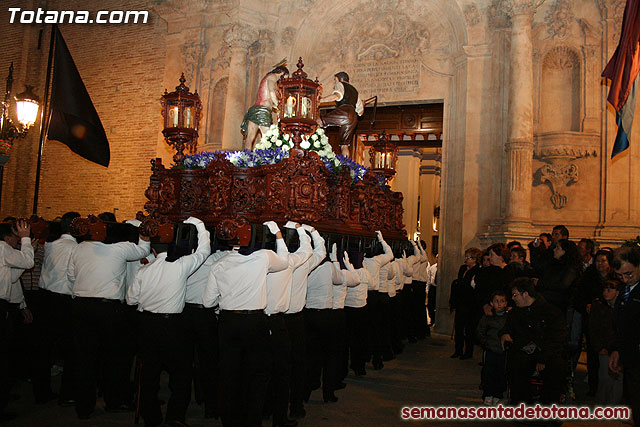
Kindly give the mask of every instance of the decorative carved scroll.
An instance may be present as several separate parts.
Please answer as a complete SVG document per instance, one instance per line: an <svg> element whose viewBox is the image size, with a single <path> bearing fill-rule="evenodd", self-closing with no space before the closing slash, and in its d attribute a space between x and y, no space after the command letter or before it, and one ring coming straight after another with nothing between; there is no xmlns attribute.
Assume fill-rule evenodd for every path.
<svg viewBox="0 0 640 427"><path fill-rule="evenodd" d="M575 164L559 165L546 164L540 169L542 182L547 182L550 184L552 192L551 201L555 209L561 209L565 207L567 203L567 196L563 194L566 187L572 183L577 182L578 178L578 169Z"/></svg>

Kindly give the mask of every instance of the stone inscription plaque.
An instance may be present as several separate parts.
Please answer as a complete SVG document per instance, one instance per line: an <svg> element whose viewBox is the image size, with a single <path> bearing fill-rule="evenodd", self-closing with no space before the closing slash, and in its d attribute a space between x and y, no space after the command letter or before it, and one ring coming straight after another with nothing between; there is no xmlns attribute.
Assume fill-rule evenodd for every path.
<svg viewBox="0 0 640 427"><path fill-rule="evenodd" d="M392 94L403 93L414 93L418 91L420 86L420 62L416 59L386 59L377 61L373 60L369 61L363 61L345 66L346 71L349 73L351 81L361 94L363 98L367 98L371 96L377 95L385 98Z"/></svg>

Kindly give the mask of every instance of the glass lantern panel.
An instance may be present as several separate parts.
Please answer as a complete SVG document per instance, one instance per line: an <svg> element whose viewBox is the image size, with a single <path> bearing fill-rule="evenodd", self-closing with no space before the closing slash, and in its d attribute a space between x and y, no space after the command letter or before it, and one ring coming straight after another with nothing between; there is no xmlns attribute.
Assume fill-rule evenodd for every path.
<svg viewBox="0 0 640 427"><path fill-rule="evenodd" d="M179 107L176 105L171 105L168 107L167 122L167 127L171 128L172 127L178 127L179 123Z"/></svg>
<svg viewBox="0 0 640 427"><path fill-rule="evenodd" d="M28 128L34 124L36 120L39 107L38 103L29 100L16 101L16 113L18 121L24 126L22 127Z"/></svg>
<svg viewBox="0 0 640 427"><path fill-rule="evenodd" d="M300 113L301 117L306 118L311 118L312 116L312 102L311 98L305 96L301 98L301 106Z"/></svg>
<svg viewBox="0 0 640 427"><path fill-rule="evenodd" d="M192 128L194 127L193 122L193 114L192 107L188 106L183 109L184 118L183 116L183 119L184 127L188 128Z"/></svg>
<svg viewBox="0 0 640 427"><path fill-rule="evenodd" d="M296 116L297 110L296 106L297 102L296 94L292 92L288 92L285 94L284 113L284 118L291 118Z"/></svg>

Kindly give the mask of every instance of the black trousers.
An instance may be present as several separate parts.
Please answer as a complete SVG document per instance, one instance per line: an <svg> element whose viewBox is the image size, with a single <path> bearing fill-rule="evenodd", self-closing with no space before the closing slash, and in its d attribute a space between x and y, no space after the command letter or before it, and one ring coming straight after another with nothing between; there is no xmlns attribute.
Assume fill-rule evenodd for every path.
<svg viewBox="0 0 640 427"><path fill-rule="evenodd" d="M9 304L5 299L0 299L0 414L3 412L8 402L12 383L11 376L10 356L12 329L13 331L12 320L9 315Z"/></svg>
<svg viewBox="0 0 640 427"><path fill-rule="evenodd" d="M411 308L412 294L413 290L410 284L405 283L402 290L399 292L401 312L400 321L400 339L406 339L410 337L415 338L414 332L411 325Z"/></svg>
<svg viewBox="0 0 640 427"><path fill-rule="evenodd" d="M194 385L196 389L196 395L202 394L205 407L205 413L217 414L220 410L218 399L219 376L218 365L219 360L218 337L218 320L214 308L197 308L186 304L183 311L187 325L187 332L191 346L195 348L196 361L193 371Z"/></svg>
<svg viewBox="0 0 640 427"><path fill-rule="evenodd" d="M367 344L367 359L372 358L373 362L381 362L384 342L380 329L382 327L383 319L382 294L379 292L370 290L367 294L367 303L366 307L367 317L367 333L368 337Z"/></svg>
<svg viewBox="0 0 640 427"><path fill-rule="evenodd" d="M427 296L426 291L426 283L421 281L413 281L412 284L412 322L414 322L414 330L417 338L422 338L426 337L428 328L427 317L427 307L425 304Z"/></svg>
<svg viewBox="0 0 640 427"><path fill-rule="evenodd" d="M402 296L397 291L396 296L389 298L390 306L390 338L392 349L394 353L400 353L403 347L402 342L401 322L402 314L402 308L401 304Z"/></svg>
<svg viewBox="0 0 640 427"><path fill-rule="evenodd" d="M529 355L519 350L512 350L508 355L508 374L510 390L510 400L512 404L524 403L529 404L533 403L532 392L531 379L536 367L537 355ZM566 369L566 360L558 355L558 358L546 363L545 369L540 374L543 383L541 395L541 404L546 404L558 403L564 390Z"/></svg>
<svg viewBox="0 0 640 427"><path fill-rule="evenodd" d="M37 399L51 393L51 367L54 361L61 360L64 367L59 394L60 401L75 399L74 384L75 355L74 353L72 319L72 296L45 290L40 290L41 301L39 313L34 313L34 322L40 317L39 331L41 332L32 380L33 382L34 394Z"/></svg>
<svg viewBox="0 0 640 427"><path fill-rule="evenodd" d="M222 420L224 426L261 426L262 414L269 376L270 357L269 340L269 330L267 317L264 313L240 314L222 310L220 314L219 321L220 376L222 395Z"/></svg>
<svg viewBox="0 0 640 427"><path fill-rule="evenodd" d="M281 424L287 417L287 412L289 400L289 386L291 374L291 345L289 337L289 333L285 323L285 313L278 313L268 317L268 322L270 333L269 341L270 343L271 357L270 376L266 401L267 413L271 412L273 415L273 424Z"/></svg>
<svg viewBox="0 0 640 427"><path fill-rule="evenodd" d="M306 370L306 332L303 311L285 315L285 325L287 329L290 340L290 352L291 371L289 397L290 406L293 411L303 408L303 399Z"/></svg>
<svg viewBox="0 0 640 427"><path fill-rule="evenodd" d="M358 308L350 307L345 307L347 335L350 359L350 367L357 372L361 372L365 370L367 342L367 319L366 306Z"/></svg>
<svg viewBox="0 0 640 427"><path fill-rule="evenodd" d="M131 344L127 342L127 325L124 313L124 305L119 301L105 302L99 299L78 297L72 301L73 330L76 367L75 371L76 397L76 410L79 415L88 415L94 410L96 402L96 390L98 363L101 358L103 365L103 393L106 406L111 407L117 407L123 404L131 405L132 401L130 378L130 361L128 349Z"/></svg>
<svg viewBox="0 0 640 427"><path fill-rule="evenodd" d="M458 307L455 311L455 353L460 354L464 354L470 356L473 354L475 335L477 324L475 311L475 307Z"/></svg>
<svg viewBox="0 0 640 427"><path fill-rule="evenodd" d="M623 379L623 394L625 402L631 409L632 411L633 420L636 426L640 425L640 364L635 363L624 366Z"/></svg>
<svg viewBox="0 0 640 427"><path fill-rule="evenodd" d="M431 318L431 325L435 324L436 318L437 290L437 286L429 286L428 293L428 301L427 308L429 315L430 320ZM424 305L425 299L423 297L422 302L423 307ZM426 317L425 320L426 323Z"/></svg>
<svg viewBox="0 0 640 427"><path fill-rule="evenodd" d="M489 396L502 399L507 387L506 374L505 357L505 353L495 353L489 350L484 351L483 365L481 373L483 388L483 398Z"/></svg>
<svg viewBox="0 0 640 427"><path fill-rule="evenodd" d="M346 315L345 308L341 309L334 309L331 316L335 317L335 321L336 329L334 330L336 342L336 358L334 359L336 376L336 385L342 382L348 376L348 360L349 356L348 347L348 337Z"/></svg>
<svg viewBox="0 0 640 427"><path fill-rule="evenodd" d="M314 390L320 387L322 377L322 387L323 393L329 393L334 391L335 379L335 373L330 362L331 355L336 352L336 341L334 337L335 320L332 316L332 309L317 310L305 308L304 311L307 341L307 350L306 354L307 362L305 387L306 391Z"/></svg>
<svg viewBox="0 0 640 427"><path fill-rule="evenodd" d="M161 425L163 419L158 397L161 372L164 368L169 374L169 387L172 393L167 406L166 421L184 421L191 397L191 369L193 358L193 348L189 335L188 321L184 314L160 314L143 312L139 314L138 333L138 351L141 363L140 380L140 412L147 426L154 426Z"/></svg>

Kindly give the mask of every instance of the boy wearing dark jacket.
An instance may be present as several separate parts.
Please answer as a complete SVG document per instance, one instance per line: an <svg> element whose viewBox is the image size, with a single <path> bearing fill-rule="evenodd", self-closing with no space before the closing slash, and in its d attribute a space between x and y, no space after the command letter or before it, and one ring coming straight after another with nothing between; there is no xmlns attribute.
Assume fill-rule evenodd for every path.
<svg viewBox="0 0 640 427"><path fill-rule="evenodd" d="M482 372L483 396L484 404L490 406L496 406L502 398L506 388L505 355L500 342L499 331L505 327L507 317L506 314L506 294L501 291L496 291L492 294L491 303L493 314L490 316L484 314L478 325L477 334L478 339L484 350L484 362Z"/></svg>

